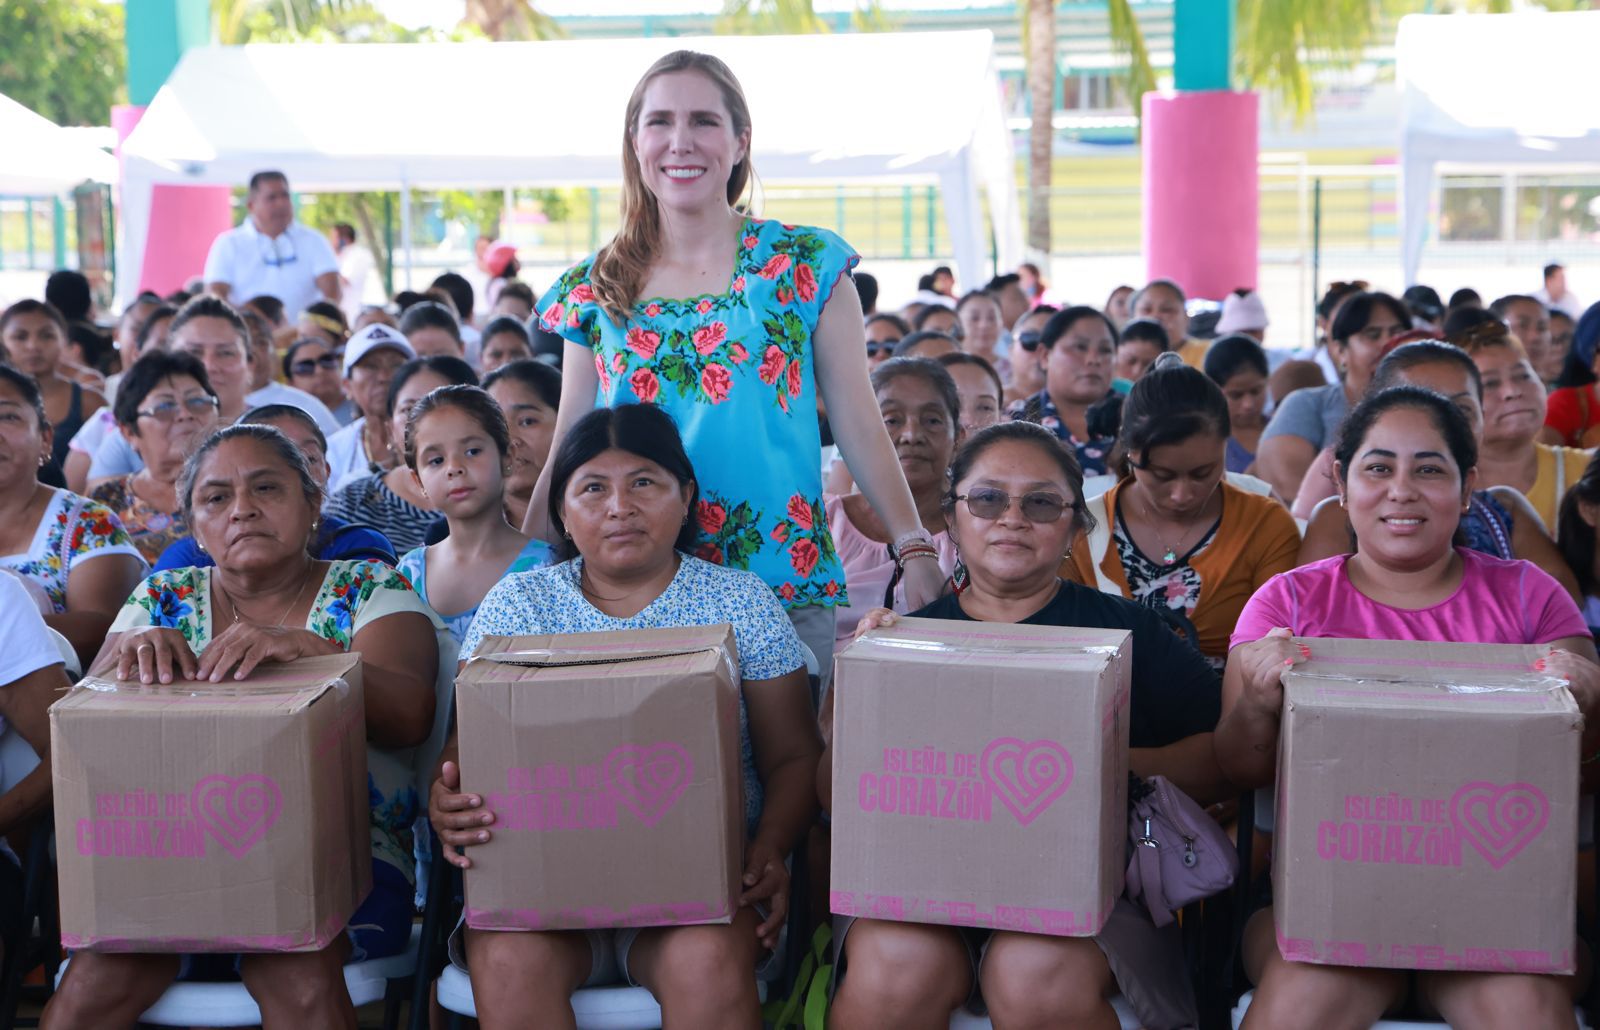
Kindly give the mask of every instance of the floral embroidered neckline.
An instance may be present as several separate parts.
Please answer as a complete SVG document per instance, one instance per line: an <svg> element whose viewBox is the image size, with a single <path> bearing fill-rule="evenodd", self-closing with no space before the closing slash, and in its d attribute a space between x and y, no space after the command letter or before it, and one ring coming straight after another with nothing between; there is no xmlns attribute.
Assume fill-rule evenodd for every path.
<svg viewBox="0 0 1600 1030"><path fill-rule="evenodd" d="M719 301L732 296L736 292L735 285L742 276L746 257L758 245L756 228L762 221L746 214L740 223L739 236L732 273L722 291L717 293L705 293L683 298L652 297L639 300L633 305L637 314L653 315L648 309L653 307L659 310L692 306L704 301Z"/></svg>

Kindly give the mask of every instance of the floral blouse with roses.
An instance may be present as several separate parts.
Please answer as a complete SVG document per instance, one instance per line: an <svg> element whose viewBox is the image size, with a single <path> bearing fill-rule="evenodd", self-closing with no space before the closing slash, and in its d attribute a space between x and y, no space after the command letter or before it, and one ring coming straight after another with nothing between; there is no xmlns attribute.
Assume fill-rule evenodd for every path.
<svg viewBox="0 0 1600 1030"><path fill-rule="evenodd" d="M676 422L699 481L699 557L760 575L789 609L845 603L845 579L823 506L812 336L835 285L860 259L841 238L827 230L751 218L745 221L732 279L723 293L679 300L641 299L624 325L616 325L595 301L588 279L592 257L570 269L547 291L538 306L544 327L593 350L599 379L597 406L641 402L660 405Z"/></svg>

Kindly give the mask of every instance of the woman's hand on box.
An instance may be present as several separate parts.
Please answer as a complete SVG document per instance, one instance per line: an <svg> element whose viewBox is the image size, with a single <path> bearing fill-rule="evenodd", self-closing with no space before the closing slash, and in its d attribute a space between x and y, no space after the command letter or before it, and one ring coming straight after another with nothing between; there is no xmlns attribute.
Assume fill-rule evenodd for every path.
<svg viewBox="0 0 1600 1030"><path fill-rule="evenodd" d="M757 928L756 933L763 947L770 951L776 950L781 929L785 922L789 905L790 876L782 854L774 847L757 839L747 848L746 865L742 881L744 889L739 899L740 908L763 902L767 910L767 917Z"/></svg>
<svg viewBox="0 0 1600 1030"><path fill-rule="evenodd" d="M170 683L176 678L194 679L199 678L197 674L198 663L188 642L178 629L159 627L145 627L122 632L117 641L117 676L119 680L137 679L143 684Z"/></svg>
<svg viewBox="0 0 1600 1030"><path fill-rule="evenodd" d="M1586 716L1592 715L1600 705L1600 667L1588 658L1560 647L1553 647L1544 658L1535 663L1535 669L1565 680L1575 700Z"/></svg>
<svg viewBox="0 0 1600 1030"><path fill-rule="evenodd" d="M1244 678L1244 701L1262 711L1276 713L1281 710L1283 697L1281 677L1286 671L1310 658L1309 648L1295 641L1287 628L1272 629L1265 637L1239 647L1241 666Z"/></svg>
<svg viewBox="0 0 1600 1030"><path fill-rule="evenodd" d="M240 622L229 626L214 637L199 659L197 678L221 683L233 669L233 680L244 680L263 661L286 662L304 657L337 653L342 651L339 645L303 628L289 628L278 626L263 626Z"/></svg>
<svg viewBox="0 0 1600 1030"><path fill-rule="evenodd" d="M859 622L852 639L857 639L872 629L891 627L898 621L899 615L890 609L882 607L877 607L869 611Z"/></svg>
<svg viewBox="0 0 1600 1030"><path fill-rule="evenodd" d="M451 864L462 869L471 868L471 860L460 850L465 847L486 843L492 836L486 827L494 821L494 813L483 809L483 800L480 795L460 793L460 768L454 761L445 761L430 790L429 805L429 819L441 843L441 854Z"/></svg>

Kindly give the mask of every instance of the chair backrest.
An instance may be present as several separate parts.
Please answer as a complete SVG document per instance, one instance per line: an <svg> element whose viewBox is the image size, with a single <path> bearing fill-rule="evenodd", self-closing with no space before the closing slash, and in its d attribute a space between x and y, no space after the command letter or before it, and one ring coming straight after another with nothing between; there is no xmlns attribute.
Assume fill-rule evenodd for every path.
<svg viewBox="0 0 1600 1030"><path fill-rule="evenodd" d="M83 672L81 662L73 646L61 633L47 626L46 631L62 657L68 679L74 682L82 678Z"/></svg>

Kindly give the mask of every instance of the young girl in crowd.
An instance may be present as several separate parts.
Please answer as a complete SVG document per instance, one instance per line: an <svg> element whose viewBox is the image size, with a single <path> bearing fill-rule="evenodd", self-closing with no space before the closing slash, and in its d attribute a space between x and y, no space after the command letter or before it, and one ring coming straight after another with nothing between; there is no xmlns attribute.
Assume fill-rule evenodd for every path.
<svg viewBox="0 0 1600 1030"><path fill-rule="evenodd" d="M1281 673L1309 656L1291 636L1549 645L1543 670L1566 680L1586 719L1582 754L1593 754L1600 741L1600 725L1594 717L1600 693L1595 647L1577 608L1559 584L1528 561L1504 561L1454 543L1463 515L1473 504L1478 449L1467 411L1431 389L1400 385L1377 393L1357 406L1342 429L1336 452L1339 504L1347 513L1356 549L1277 575L1246 604L1233 634L1224 685L1223 717L1216 730L1216 752L1231 783L1261 789L1274 781L1282 704ZM1406 999L1412 974L1391 970L1289 962L1282 957L1274 938L1270 909L1252 917L1245 936L1245 969L1258 986L1245 1028L1369 1026ZM1415 973L1417 1001L1453 1026L1574 1027L1572 1000L1580 986L1576 978L1514 973ZM1350 900L1382 906L1384 897Z"/></svg>
<svg viewBox="0 0 1600 1030"><path fill-rule="evenodd" d="M522 321L510 317L502 316L494 319L485 327L482 337L482 371L486 375L513 361L532 358L529 334Z"/></svg>
<svg viewBox="0 0 1600 1030"><path fill-rule="evenodd" d="M36 380L44 405L45 417L54 428L50 458L57 471L64 468L71 440L92 416L105 405L105 398L62 375L62 360L68 337L68 327L62 315L50 304L34 300L22 300L0 313L0 341L11 365Z"/></svg>
<svg viewBox="0 0 1600 1030"><path fill-rule="evenodd" d="M955 571L955 549L947 533L943 499L948 486L948 469L956 447L964 433L958 389L945 366L922 358L893 358L874 371L872 380L884 423L894 444L923 525L933 538L941 571L948 575ZM836 648L847 642L865 612L878 606L907 611L903 588L896 586L892 599L887 590L897 578L888 532L863 494L828 496L825 501L829 525L844 567L850 603L837 608Z"/></svg>
<svg viewBox="0 0 1600 1030"><path fill-rule="evenodd" d="M465 359L465 347L459 322L454 313L441 302L424 300L407 308L401 319L399 328L407 339L416 355L420 357L443 356Z"/></svg>
<svg viewBox="0 0 1600 1030"><path fill-rule="evenodd" d="M772 590L754 574L701 561L689 553L700 533L697 514L704 512L698 481L671 419L654 405L627 405L591 411L568 431L550 468L548 515L571 559L553 567L511 575L489 590L462 646L465 659L488 634L540 634L730 624L735 634L742 681L739 719L748 846L737 913L729 924L578 932L495 932L459 927L451 942L451 957L471 975L478 1016L487 1030L527 1026L572 1027L571 993L580 986L619 982L646 986L660 1002L667 1027L760 1026L755 970L776 945L789 902L785 857L816 816L815 774L821 751L800 641ZM492 838L494 815L483 809L483 797L460 793L455 740L449 742L431 795L430 815L448 861L463 868L471 866L471 848Z"/></svg>
<svg viewBox="0 0 1600 1030"><path fill-rule="evenodd" d="M1080 468L1085 476L1102 476L1108 473L1107 461L1116 435L1106 416L1115 410L1105 402L1117 403L1111 389L1112 363L1118 336L1109 318L1098 310L1080 305L1059 312L1049 318L1040 334L1046 385L1023 406L1018 418L1040 424L1073 449Z"/></svg>
<svg viewBox="0 0 1600 1030"><path fill-rule="evenodd" d="M1340 372L1340 379L1319 387L1299 390L1282 400L1262 435L1257 456L1257 471L1287 503L1293 504L1302 481L1319 452L1332 445L1345 414L1367 391L1373 372L1385 352L1385 344L1390 338L1411 329L1411 317L1403 303L1388 294L1359 292L1343 296L1332 319L1327 350Z"/></svg>
<svg viewBox="0 0 1600 1030"><path fill-rule="evenodd" d="M453 385L476 385L478 379L462 358L446 356L419 357L402 365L394 374L386 395L385 416L389 423L389 440L397 464L391 469L351 479L323 504L326 512L349 522L361 522L378 529L401 554L423 544L428 527L438 518L437 505L424 494L404 460L405 427L411 406L438 387Z"/></svg>
<svg viewBox="0 0 1600 1030"><path fill-rule="evenodd" d="M1220 671L1226 658L1229 636L1245 602L1269 578L1294 567L1301 538L1295 523L1279 502L1225 482L1225 457L1230 434L1229 406L1216 384L1175 356L1163 357L1134 387L1123 406L1119 450L1126 462L1125 477L1102 497L1088 499L1088 509L1097 524L1093 532L1078 536L1061 568L1062 577L1133 600L1155 611Z"/></svg>
<svg viewBox="0 0 1600 1030"><path fill-rule="evenodd" d="M955 309L961 328L962 351L981 358L995 368L1003 380L1011 376L1010 360L997 350L1003 328L1000 305L992 295L986 292L975 290L965 295L958 301Z"/></svg>
<svg viewBox="0 0 1600 1030"><path fill-rule="evenodd" d="M1093 527L1093 518L1081 503L1083 477L1071 452L1047 431L1025 422L1006 422L978 431L963 445L953 464L944 509L968 576L968 588L913 613L916 617L1130 630L1132 634L1131 768L1142 776L1165 775L1202 804L1220 800L1228 793L1213 755L1211 735L1218 713L1219 684L1211 667L1147 608L1058 578L1057 569L1073 538ZM838 928L837 992L829 1025L839 1030L887 1027L946 1028L958 1007L987 1007L996 1027L1116 1026L1118 1021L1107 999L1119 989L1134 1005L1143 1026L1158 1030L1194 1025L1197 1017L1175 924L1158 930L1146 912L1119 898L1104 931L1096 938L1073 938L867 919L844 920ZM825 755L818 771L824 807L831 803L831 765ZM891 624L894 614L882 609L868 615L860 629ZM824 731L831 731L831 698L823 703Z"/></svg>
<svg viewBox="0 0 1600 1030"><path fill-rule="evenodd" d="M1482 478L1475 475L1473 491L1460 522L1466 547L1502 559L1523 558L1533 562L1577 596L1576 583L1535 512L1519 492L1506 486L1481 488ZM1438 341L1422 341L1401 345L1382 361L1373 377L1374 392L1398 385L1411 385L1437 391L1463 411L1473 436L1475 458L1483 430L1482 385L1477 367L1463 350ZM1337 504L1337 496L1319 503L1306 528L1298 559L1302 565L1349 552L1352 545L1347 513Z"/></svg>
<svg viewBox="0 0 1600 1030"><path fill-rule="evenodd" d="M1227 472L1248 473L1254 472L1256 453L1266 421L1263 416L1267 400L1269 365L1265 352L1255 340L1241 333L1215 340L1208 350L1204 366L1205 373L1221 390L1228 404L1230 431L1226 449Z"/></svg>
<svg viewBox="0 0 1600 1030"><path fill-rule="evenodd" d="M436 388L410 407L405 428L405 460L421 493L448 520L449 536L439 543L413 549L402 556L399 568L460 644L484 595L501 578L549 563L553 552L543 540L530 540L507 521L504 498L511 446L505 415L494 399L477 386L461 385Z"/></svg>
<svg viewBox="0 0 1600 1030"><path fill-rule="evenodd" d="M483 387L500 407L505 417L511 442L510 470L505 479L505 505L508 521L515 527L523 527L536 485L549 457L561 392L561 374L554 367L537 360L523 359L498 367L484 378Z"/></svg>
<svg viewBox="0 0 1600 1030"><path fill-rule="evenodd" d="M1159 322L1152 319L1134 319L1123 326L1120 332L1113 364L1113 388L1125 395L1136 381L1153 365L1158 357L1169 350L1169 341L1166 331Z"/></svg>
<svg viewBox="0 0 1600 1030"><path fill-rule="evenodd" d="M1507 486L1523 494L1549 532L1555 532L1560 499L1582 474L1592 452L1537 442L1536 437L1543 423L1546 391L1536 369L1516 337L1506 332L1503 323L1495 322L1498 332L1476 334L1462 345L1479 370L1482 386L1483 432L1480 444L1479 481L1484 487Z"/></svg>
<svg viewBox="0 0 1600 1030"><path fill-rule="evenodd" d="M753 178L750 156L751 120L742 89L724 62L707 55L680 50L657 61L634 88L624 117L622 226L610 244L560 277L540 302L542 324L567 339L556 449L570 426L595 406L639 401L659 405L676 420L700 478L702 498L730 514L713 532L702 532L697 552L761 575L787 607L800 635L818 655L829 653L834 637L832 610L843 589L843 575L822 505L822 449L817 403L821 398L846 465L880 516L902 560L909 599L919 605L938 596L944 580L879 416L866 371L863 311L848 273L859 260L849 245L827 230L754 218L736 207ZM532 535L548 536L537 495L526 527Z"/></svg>
<svg viewBox="0 0 1600 1030"><path fill-rule="evenodd" d="M44 602L45 623L65 636L85 663L93 657L123 600L145 572L145 562L115 514L108 507L71 492L42 485L36 476L51 452L51 427L45 416L42 397L34 380L8 365L0 364L0 568L16 573Z"/></svg>

